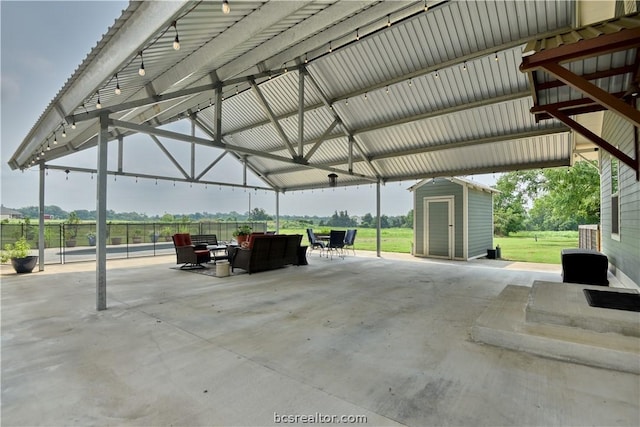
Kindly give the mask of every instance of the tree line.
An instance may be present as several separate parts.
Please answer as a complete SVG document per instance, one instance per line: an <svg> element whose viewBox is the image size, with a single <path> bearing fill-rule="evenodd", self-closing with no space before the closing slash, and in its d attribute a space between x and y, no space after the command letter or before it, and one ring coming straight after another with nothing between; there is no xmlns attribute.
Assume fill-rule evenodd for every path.
<svg viewBox="0 0 640 427"><path fill-rule="evenodd" d="M581 161L575 163L573 167L565 167L512 172L502 175L496 183L495 188L501 192L494 195L494 229L496 234L506 236L514 232L525 230L546 231L578 230L578 225L587 224L600 224L600 178L597 162Z"/></svg>
<svg viewBox="0 0 640 427"><path fill-rule="evenodd" d="M107 221L136 222L160 222L164 223L179 222L194 222L207 220L240 222L245 221L271 221L276 219L262 208L255 207L250 212L240 213L234 211L226 213L217 213L199 212L187 214L167 214L150 216L144 213L132 212L116 212L112 210L107 210ZM347 211L337 211L330 217L283 215L279 217L284 221L295 221L312 226L356 227L373 228L377 226L375 217L368 213L361 218L349 216ZM71 220L76 221L96 221L96 210L76 210L68 212L55 205L47 205L43 212L55 219L67 222ZM412 228L413 224L413 209L405 216L381 216L381 228L402 227ZM31 206L17 209L25 218L38 219L39 210L37 206Z"/></svg>

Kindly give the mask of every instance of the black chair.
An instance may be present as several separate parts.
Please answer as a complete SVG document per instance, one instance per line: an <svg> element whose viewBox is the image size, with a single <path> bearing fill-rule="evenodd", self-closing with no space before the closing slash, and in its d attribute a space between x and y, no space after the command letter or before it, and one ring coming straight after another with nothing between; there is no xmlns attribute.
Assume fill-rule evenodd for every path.
<svg viewBox="0 0 640 427"><path fill-rule="evenodd" d="M354 241L357 233L357 229L348 229L346 232L344 243L344 249L346 249L350 247L355 255Z"/></svg>
<svg viewBox="0 0 640 427"><path fill-rule="evenodd" d="M322 252L320 252L321 257L323 252L325 248L325 244L322 242L317 240L315 235L312 229L311 228L307 228L307 234L311 250L318 249Z"/></svg>
<svg viewBox="0 0 640 427"><path fill-rule="evenodd" d="M331 230L330 232L329 241L327 249L328 249L332 260L333 252L335 251L337 255L344 259L344 248L345 242L344 244L345 239L346 231L342 230Z"/></svg>

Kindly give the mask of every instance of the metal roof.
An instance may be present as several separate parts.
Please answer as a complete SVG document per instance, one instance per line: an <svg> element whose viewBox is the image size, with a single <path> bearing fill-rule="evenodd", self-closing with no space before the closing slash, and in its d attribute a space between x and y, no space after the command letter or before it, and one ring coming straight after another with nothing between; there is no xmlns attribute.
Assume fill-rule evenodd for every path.
<svg viewBox="0 0 640 427"><path fill-rule="evenodd" d="M592 144L604 149L636 171L636 178L640 180L640 160L637 153L628 154L620 150L615 143L608 142L583 124L589 121L574 118L584 114L607 110L619 115L636 127L640 127L640 113L635 105L640 90L640 13L635 13L557 33L528 43L524 51L524 57L520 69L527 73L532 85L531 89L534 105L531 110L539 121L551 119L561 121ZM589 149L577 148L576 153Z"/></svg>
<svg viewBox="0 0 640 427"><path fill-rule="evenodd" d="M538 123L529 112L533 104L528 77L518 69L524 44L571 28L576 7L573 1L365 1L331 0L283 2L230 0L231 12L223 15L218 1L132 2L46 108L9 162L14 170L48 162L97 146L100 115L109 117L109 138L113 140L141 132L195 143L216 153L226 151L241 161L270 188L280 191L327 186L327 172L338 173L340 186L571 164L572 153L568 127L555 119ZM191 120L208 136L201 138L168 132L166 125L181 120ZM187 181L212 183L205 169L180 177ZM130 170L109 171L114 174L137 175L134 165ZM171 44L178 33L181 47L176 51ZM137 73L144 60L145 75ZM589 69L598 69L598 63L589 63ZM609 85L625 84L613 79ZM99 97L102 109L95 108ZM115 95L116 85L123 93Z"/></svg>

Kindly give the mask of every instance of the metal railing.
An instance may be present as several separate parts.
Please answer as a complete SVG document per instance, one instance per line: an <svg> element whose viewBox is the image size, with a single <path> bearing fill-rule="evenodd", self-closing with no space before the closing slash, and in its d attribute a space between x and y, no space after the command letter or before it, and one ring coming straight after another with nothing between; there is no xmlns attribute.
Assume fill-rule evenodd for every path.
<svg viewBox="0 0 640 427"><path fill-rule="evenodd" d="M215 234L220 242L234 240L233 233L240 225L248 225L255 232L267 232L267 222L213 222L167 223L141 223L111 222L107 224L107 259L116 259L173 254L174 250L172 239L172 235L176 233L205 234ZM96 259L95 241L96 223L50 223L44 225L45 264L62 264L70 262L91 261ZM34 255L39 247L39 225L21 223L17 224L3 223L0 226L0 245L3 249L7 243L12 243L24 236L31 246Z"/></svg>

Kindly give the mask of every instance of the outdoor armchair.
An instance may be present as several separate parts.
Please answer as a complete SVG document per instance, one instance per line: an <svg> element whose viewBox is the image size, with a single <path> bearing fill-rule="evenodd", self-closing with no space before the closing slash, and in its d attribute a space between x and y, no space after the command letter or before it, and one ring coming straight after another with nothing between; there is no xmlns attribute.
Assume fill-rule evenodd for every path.
<svg viewBox="0 0 640 427"><path fill-rule="evenodd" d="M192 243L191 238L189 233L177 233L172 236L177 258L177 264L184 264L179 268L204 268L201 263L209 262L211 258L209 250L205 247L204 249L197 249Z"/></svg>

